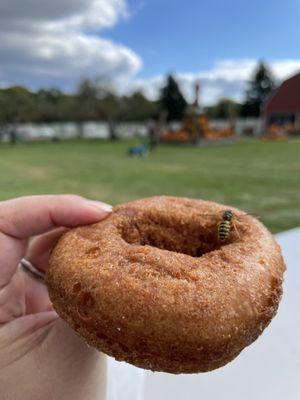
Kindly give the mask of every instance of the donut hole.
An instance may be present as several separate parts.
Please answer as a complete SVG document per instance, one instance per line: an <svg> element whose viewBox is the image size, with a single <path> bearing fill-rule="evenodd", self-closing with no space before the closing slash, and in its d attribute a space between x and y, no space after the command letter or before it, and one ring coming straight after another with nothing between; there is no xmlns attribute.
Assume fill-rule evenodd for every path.
<svg viewBox="0 0 300 400"><path fill-rule="evenodd" d="M149 246L164 250L185 254L194 257L200 257L205 254L219 248L233 239L220 243L217 236L217 221L203 226L200 221L187 221L184 223L181 221L161 219L157 221L152 218L145 218L133 220L122 229L122 238L128 243L134 245Z"/></svg>

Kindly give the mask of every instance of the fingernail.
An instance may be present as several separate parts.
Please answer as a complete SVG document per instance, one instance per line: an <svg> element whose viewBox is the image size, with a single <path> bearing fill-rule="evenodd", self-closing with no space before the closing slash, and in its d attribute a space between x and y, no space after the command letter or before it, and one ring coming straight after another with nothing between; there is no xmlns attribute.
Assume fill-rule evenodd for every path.
<svg viewBox="0 0 300 400"><path fill-rule="evenodd" d="M50 317L54 319L59 318L59 315L55 312L57 311L51 310L48 311Z"/></svg>
<svg viewBox="0 0 300 400"><path fill-rule="evenodd" d="M109 205L109 204L97 201L91 201L87 202L93 207L99 210L107 212L112 212L113 208L113 206Z"/></svg>

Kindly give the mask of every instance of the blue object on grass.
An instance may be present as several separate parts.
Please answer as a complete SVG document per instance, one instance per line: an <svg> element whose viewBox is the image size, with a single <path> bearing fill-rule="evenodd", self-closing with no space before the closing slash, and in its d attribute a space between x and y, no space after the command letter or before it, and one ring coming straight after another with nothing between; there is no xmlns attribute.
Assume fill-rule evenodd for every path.
<svg viewBox="0 0 300 400"><path fill-rule="evenodd" d="M142 144L140 145L134 146L129 148L128 151L128 155L131 156L139 156L139 157L143 156L147 156L149 152L149 146L146 144Z"/></svg>

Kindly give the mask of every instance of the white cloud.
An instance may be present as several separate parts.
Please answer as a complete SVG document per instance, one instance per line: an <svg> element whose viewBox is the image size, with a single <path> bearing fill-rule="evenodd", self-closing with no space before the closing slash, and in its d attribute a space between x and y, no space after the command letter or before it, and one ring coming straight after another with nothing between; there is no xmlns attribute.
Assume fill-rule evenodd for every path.
<svg viewBox="0 0 300 400"><path fill-rule="evenodd" d="M0 80L10 84L22 83L31 87L54 85L69 89L82 77L104 76L112 80L132 77L141 68L142 62L138 55L128 48L98 36L99 30L113 26L122 18L126 18L128 14L126 0L53 0L49 2L42 2L38 0L10 0L0 0L0 34L1 38L0 51Z"/></svg>
<svg viewBox="0 0 300 400"><path fill-rule="evenodd" d="M128 10L126 0L53 0L49 1L27 0L1 0L0 5L0 19L2 23L6 24L14 29L17 26L33 23L40 25L48 23L50 27L61 28L59 27L78 29L97 29L97 30L115 25L120 17L128 17Z"/></svg>
<svg viewBox="0 0 300 400"><path fill-rule="evenodd" d="M281 60L275 61L271 63L272 70L274 71L276 77L280 80L286 79L288 77L296 73L300 73L300 60L294 59L284 59L286 60Z"/></svg>

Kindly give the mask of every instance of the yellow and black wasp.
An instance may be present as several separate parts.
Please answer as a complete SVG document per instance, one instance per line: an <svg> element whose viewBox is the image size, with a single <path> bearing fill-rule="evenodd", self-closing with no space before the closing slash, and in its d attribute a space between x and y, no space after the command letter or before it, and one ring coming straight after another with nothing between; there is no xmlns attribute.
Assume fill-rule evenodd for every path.
<svg viewBox="0 0 300 400"><path fill-rule="evenodd" d="M224 242L230 238L230 235L233 230L235 231L238 238L242 237L238 229L239 224L245 225L242 222L245 217L250 216L260 219L257 215L249 213L245 213L236 215L232 210L228 209L220 212L220 216L218 216L218 220L216 230L216 234L218 242ZM212 217L215 218L218 213L216 214L204 214L202 215L210 218Z"/></svg>
<svg viewBox="0 0 300 400"><path fill-rule="evenodd" d="M219 242L223 242L229 238L230 233L232 229L234 229L239 237L240 237L239 233L237 229L235 221L236 217L234 213L230 210L225 210L223 213L222 218L218 225L218 229L217 233Z"/></svg>
<svg viewBox="0 0 300 400"><path fill-rule="evenodd" d="M217 228L217 232L218 242L222 242L226 241L229 237L232 230L234 230L239 238L240 238L240 234L237 228L237 222L242 222L242 218L244 217L251 216L256 218L259 219L257 215L249 213L241 214L237 215L231 210L225 210L222 214L221 220L218 224Z"/></svg>

